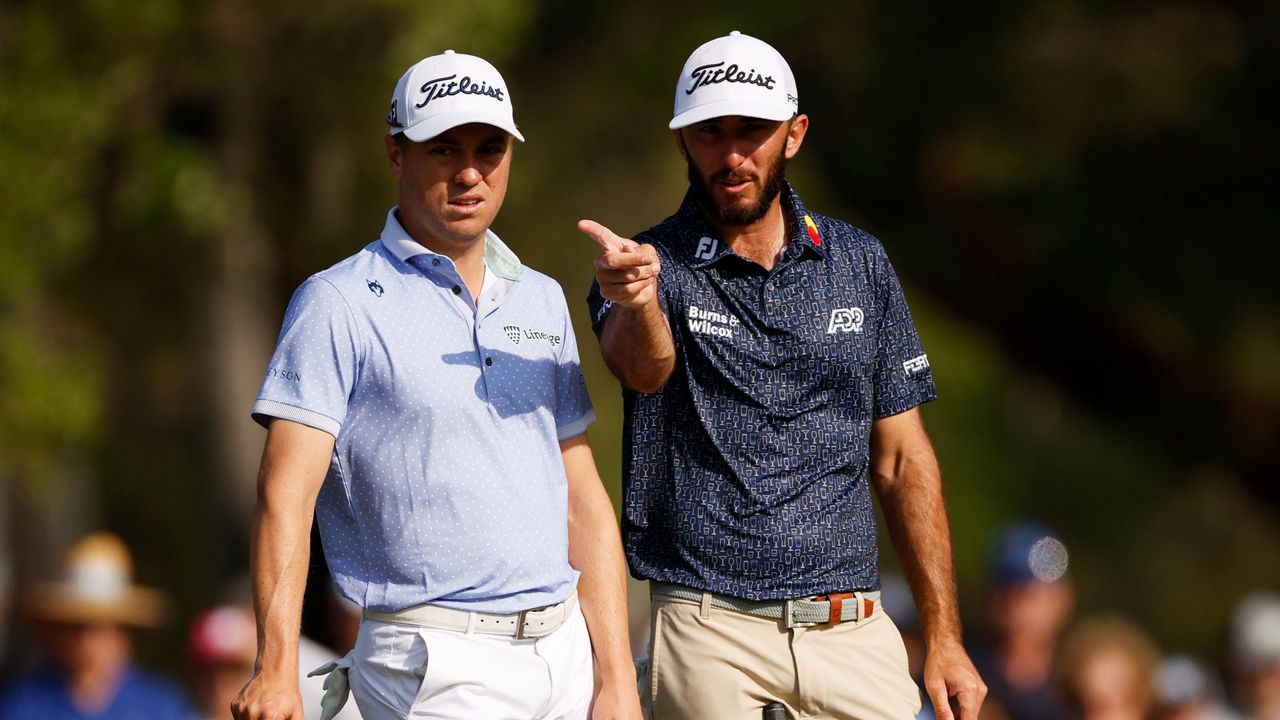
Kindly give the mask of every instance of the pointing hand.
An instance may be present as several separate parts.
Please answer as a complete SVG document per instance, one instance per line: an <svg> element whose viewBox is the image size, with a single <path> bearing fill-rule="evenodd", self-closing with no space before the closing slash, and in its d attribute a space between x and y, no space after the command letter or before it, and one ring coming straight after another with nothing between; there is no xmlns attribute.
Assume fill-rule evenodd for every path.
<svg viewBox="0 0 1280 720"><path fill-rule="evenodd" d="M602 297L617 304L629 307L640 307L655 300L660 263L656 250L649 244L639 244L630 239L620 237L606 227L594 221L585 219L578 222L578 229L591 237L598 244L600 251L595 261L596 277Z"/></svg>

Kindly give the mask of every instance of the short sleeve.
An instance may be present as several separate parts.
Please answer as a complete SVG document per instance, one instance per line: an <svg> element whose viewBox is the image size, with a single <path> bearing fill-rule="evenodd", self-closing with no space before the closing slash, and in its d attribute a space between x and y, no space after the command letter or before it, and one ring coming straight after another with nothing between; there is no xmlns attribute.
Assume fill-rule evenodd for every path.
<svg viewBox="0 0 1280 720"><path fill-rule="evenodd" d="M282 418L310 426L337 436L345 419L358 365L358 331L353 314L341 294L331 283L314 275L301 285L290 302L276 348L252 411L253 419L266 427L271 418Z"/></svg>
<svg viewBox="0 0 1280 720"><path fill-rule="evenodd" d="M558 440L562 441L582 434L596 418L594 410L587 391L575 335L567 306L561 293L560 300L563 318L563 341L556 371L555 419Z"/></svg>
<svg viewBox="0 0 1280 720"><path fill-rule="evenodd" d="M937 398L936 390L929 363L909 310L898 278L882 246L875 242L875 270L879 305L882 319L878 330L874 382L874 412L877 419L897 414Z"/></svg>
<svg viewBox="0 0 1280 720"><path fill-rule="evenodd" d="M613 305L612 301L604 299L601 295L598 280L593 280L587 299L588 306L593 330L595 334L599 338L609 313Z"/></svg>

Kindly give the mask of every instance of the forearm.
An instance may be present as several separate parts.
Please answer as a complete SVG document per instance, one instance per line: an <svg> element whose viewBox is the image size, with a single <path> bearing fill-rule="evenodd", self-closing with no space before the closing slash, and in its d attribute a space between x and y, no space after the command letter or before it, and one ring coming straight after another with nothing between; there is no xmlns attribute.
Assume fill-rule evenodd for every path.
<svg viewBox="0 0 1280 720"><path fill-rule="evenodd" d="M942 491L940 471L931 449L905 453L877 479L877 490L892 541L910 585L927 644L940 641L960 641L961 631L956 595L949 524Z"/></svg>
<svg viewBox="0 0 1280 720"><path fill-rule="evenodd" d="M300 517L301 513L295 509L276 507L277 503L260 499L254 518L251 557L251 574L258 631L258 652L255 671L296 678L302 602L309 562L310 516Z"/></svg>
<svg viewBox="0 0 1280 720"><path fill-rule="evenodd" d="M578 592L583 614L587 624L597 665L603 679L634 685L635 677L627 624L628 612L626 597L626 573L617 521L605 490L597 484L598 492L590 493L591 497L583 498L570 513L569 532L570 564L580 572Z"/></svg>
<svg viewBox="0 0 1280 720"><path fill-rule="evenodd" d="M601 352L608 367L624 386L637 392L654 392L663 386L673 370L675 359L674 343L667 317L656 297L637 308L614 304L605 323L600 340Z"/></svg>
<svg viewBox="0 0 1280 720"><path fill-rule="evenodd" d="M274 420L270 427L258 479L258 498L252 525L250 569L258 631L257 672L297 682L297 658L302 602L309 566L311 526L318 491L326 472L333 445L333 437L321 431L283 420Z"/></svg>

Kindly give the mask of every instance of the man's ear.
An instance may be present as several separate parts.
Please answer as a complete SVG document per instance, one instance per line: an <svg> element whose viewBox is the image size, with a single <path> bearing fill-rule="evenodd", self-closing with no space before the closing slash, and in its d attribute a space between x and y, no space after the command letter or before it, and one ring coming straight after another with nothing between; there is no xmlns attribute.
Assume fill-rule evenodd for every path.
<svg viewBox="0 0 1280 720"><path fill-rule="evenodd" d="M394 177L398 180L401 178L403 162L403 155L399 145L392 134L388 133L384 137L386 149L388 165Z"/></svg>
<svg viewBox="0 0 1280 720"><path fill-rule="evenodd" d="M683 158L688 162L688 152L682 134L682 129L675 129L673 133L677 146Z"/></svg>
<svg viewBox="0 0 1280 720"><path fill-rule="evenodd" d="M808 128L809 120L808 116L804 114L797 114L790 122L788 129L784 153L788 160L792 159L798 152L802 144Z"/></svg>

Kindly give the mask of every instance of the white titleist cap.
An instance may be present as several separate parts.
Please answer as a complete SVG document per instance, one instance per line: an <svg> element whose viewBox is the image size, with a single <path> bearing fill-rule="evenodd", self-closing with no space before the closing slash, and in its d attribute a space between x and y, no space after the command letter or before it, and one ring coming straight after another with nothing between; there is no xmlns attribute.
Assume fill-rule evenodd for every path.
<svg viewBox="0 0 1280 720"><path fill-rule="evenodd" d="M505 130L519 140L525 140L514 123L511 99L505 82L495 67L482 58L447 50L443 54L427 57L409 68L400 79L392 96L390 111L386 119L392 134L403 132L413 142L425 141L457 126L470 123L485 123Z"/></svg>
<svg viewBox="0 0 1280 720"><path fill-rule="evenodd" d="M780 121L790 119L798 110L798 95L793 74L784 58L770 45L756 38L733 31L729 35L712 40L697 48L685 63L675 90L674 117L668 126L674 130L715 117L737 115Z"/></svg>

